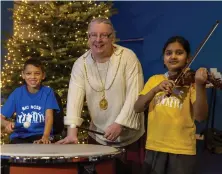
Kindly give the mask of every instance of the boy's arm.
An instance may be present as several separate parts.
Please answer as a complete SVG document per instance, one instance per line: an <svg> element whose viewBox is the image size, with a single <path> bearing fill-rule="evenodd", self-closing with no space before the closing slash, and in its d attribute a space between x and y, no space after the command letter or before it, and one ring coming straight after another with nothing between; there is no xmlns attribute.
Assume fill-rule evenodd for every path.
<svg viewBox="0 0 222 174"><path fill-rule="evenodd" d="M9 121L6 120L5 115L4 117L1 113L1 127L6 127L6 125L7 125Z"/></svg>
<svg viewBox="0 0 222 174"><path fill-rule="evenodd" d="M50 135L52 129L53 123L53 110L51 109L47 109L45 115L45 126L44 131L43 138L47 139L51 136Z"/></svg>
<svg viewBox="0 0 222 174"><path fill-rule="evenodd" d="M12 122L5 119L7 118L11 118L12 116L16 111L16 102L15 102L17 97L16 96L16 91L19 91L17 90L14 91L10 94L8 98L4 104L1 108L1 114L0 112L1 118L1 127L5 127L7 130L7 127L8 125L13 123L14 126L14 122Z"/></svg>
<svg viewBox="0 0 222 174"><path fill-rule="evenodd" d="M8 121L7 121L5 116L1 114L1 127L4 127L6 131L6 132L10 133L13 132L14 126L14 122Z"/></svg>

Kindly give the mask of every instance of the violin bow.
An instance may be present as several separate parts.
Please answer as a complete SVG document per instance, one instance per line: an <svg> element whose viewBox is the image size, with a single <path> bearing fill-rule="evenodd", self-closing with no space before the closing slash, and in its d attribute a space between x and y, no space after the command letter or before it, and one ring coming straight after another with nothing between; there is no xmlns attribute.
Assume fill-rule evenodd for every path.
<svg viewBox="0 0 222 174"><path fill-rule="evenodd" d="M215 30L218 26L219 25L219 21L217 19L216 24L214 24L212 28L209 32L208 34L204 39L196 51L194 55L191 59L189 63L187 64L186 65L182 71L180 73L176 79L175 82L176 85L179 84L180 81L185 74L186 69L190 67L190 66L196 58L201 50L209 39Z"/></svg>

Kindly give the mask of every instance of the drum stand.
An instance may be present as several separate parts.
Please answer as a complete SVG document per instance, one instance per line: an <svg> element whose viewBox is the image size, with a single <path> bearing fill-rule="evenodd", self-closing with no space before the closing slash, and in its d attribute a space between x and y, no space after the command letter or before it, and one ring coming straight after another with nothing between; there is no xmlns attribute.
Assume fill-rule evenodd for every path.
<svg viewBox="0 0 222 174"><path fill-rule="evenodd" d="M10 169L8 161L9 160L1 159L1 174L10 174Z"/></svg>
<svg viewBox="0 0 222 174"><path fill-rule="evenodd" d="M19 164L11 163L10 166L5 168L3 174L102 174L106 173L107 174L114 174L116 173L115 160L108 160L97 163L98 162L92 163L85 162L79 163L57 164L54 165L50 164L32 164L34 165L28 164Z"/></svg>

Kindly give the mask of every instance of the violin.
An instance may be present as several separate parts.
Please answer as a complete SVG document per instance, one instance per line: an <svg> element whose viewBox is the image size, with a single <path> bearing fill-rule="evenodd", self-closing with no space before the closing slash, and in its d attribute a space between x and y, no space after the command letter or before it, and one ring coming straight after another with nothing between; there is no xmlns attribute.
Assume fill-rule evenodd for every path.
<svg viewBox="0 0 222 174"><path fill-rule="evenodd" d="M176 86L189 86L194 83L195 83L195 73L197 72L191 69L189 69L185 71L183 77L181 78L177 81ZM222 90L222 79L218 78L216 78L214 74L210 72L208 72L207 82L206 85L211 86L215 88L217 88ZM172 75L171 75L167 78L170 80L176 81L176 80L178 77L179 73L176 74Z"/></svg>
<svg viewBox="0 0 222 174"><path fill-rule="evenodd" d="M189 86L193 83L195 83L195 73L197 73L193 70L192 70L189 68L198 55L201 50L204 46L215 30L219 24L219 21L216 21L216 22L206 37L200 45L198 49L196 51L194 55L186 65L179 73L171 75L169 75L168 79L171 80L173 80L175 82L175 86ZM214 74L208 72L208 76L207 81L208 84L212 84L214 88L217 88L222 89L222 80L219 78L215 78Z"/></svg>

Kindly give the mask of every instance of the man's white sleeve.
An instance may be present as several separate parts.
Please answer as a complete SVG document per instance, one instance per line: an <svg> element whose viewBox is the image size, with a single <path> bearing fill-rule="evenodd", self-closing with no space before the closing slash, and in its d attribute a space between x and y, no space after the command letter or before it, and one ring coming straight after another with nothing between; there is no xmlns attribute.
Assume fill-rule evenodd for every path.
<svg viewBox="0 0 222 174"><path fill-rule="evenodd" d="M130 128L138 130L143 123L141 123L142 118L139 118L143 115L134 111L134 105L136 101L138 98L139 93L142 89L144 84L143 74L141 65L135 54L131 52L132 53L128 59L125 71L126 77L126 99L124 104L120 113L115 121L115 122L124 126Z"/></svg>
<svg viewBox="0 0 222 174"><path fill-rule="evenodd" d="M80 57L74 64L72 69L71 76L69 84L68 94L67 99L67 114L64 118L64 124L67 125L75 125L79 126L82 124L83 120L81 117L81 114L84 101L85 91L84 77L83 60L82 61Z"/></svg>

